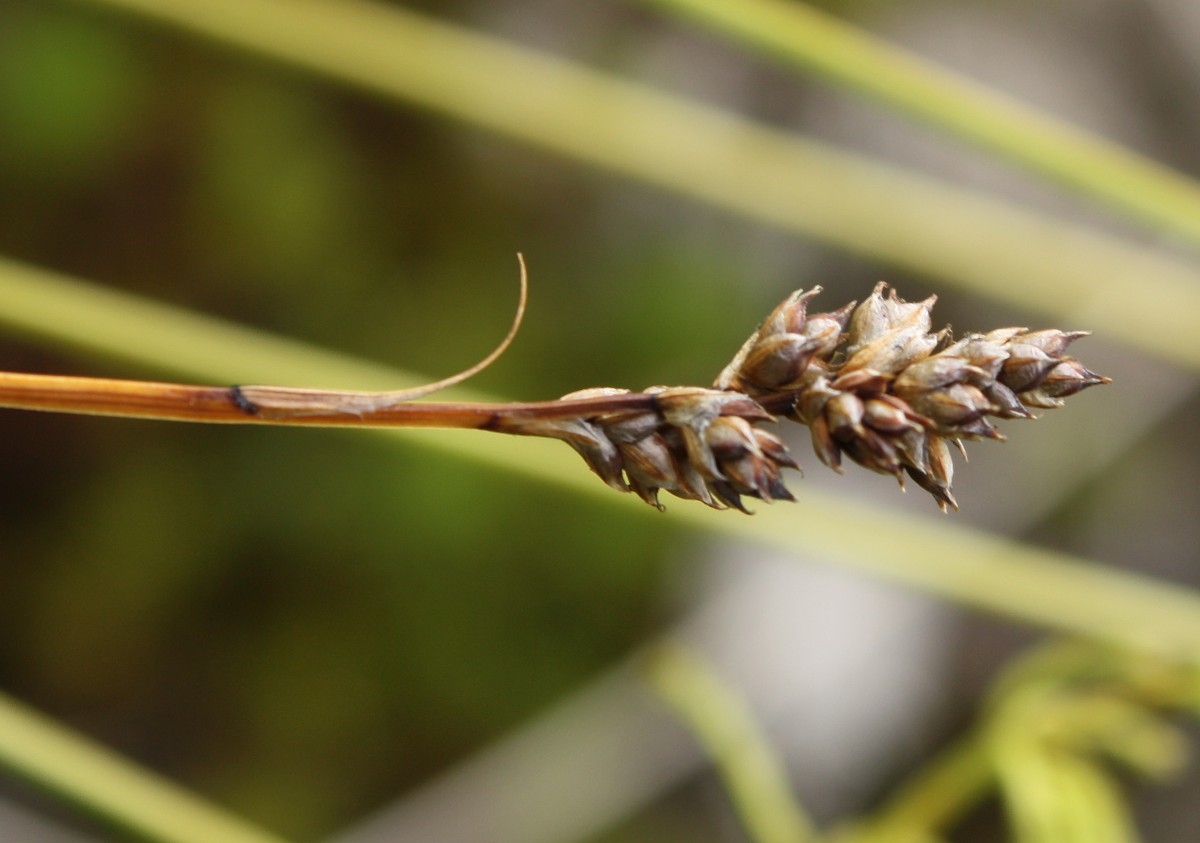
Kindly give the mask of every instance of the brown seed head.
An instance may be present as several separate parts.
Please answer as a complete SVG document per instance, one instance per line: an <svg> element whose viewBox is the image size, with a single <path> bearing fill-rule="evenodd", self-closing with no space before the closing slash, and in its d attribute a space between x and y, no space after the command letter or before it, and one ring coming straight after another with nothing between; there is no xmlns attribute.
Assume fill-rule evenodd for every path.
<svg viewBox="0 0 1200 843"><path fill-rule="evenodd" d="M839 471L843 454L871 470L899 477L909 476L933 495L943 509L956 506L950 490L953 468L949 444L968 439L1003 439L991 420L997 418L1032 418L1031 409L1061 406L1066 397L1094 384L1109 382L1064 354L1068 346L1086 333L1007 328L950 341L946 331L931 333L932 298L916 303L905 302L881 284L849 316L840 318L841 333L833 350L795 359L788 386L765 394L766 380L754 384L757 401L810 427L815 451L823 462ZM744 347L734 364L757 359L756 334ZM794 374L801 361L808 367L802 375Z"/></svg>
<svg viewBox="0 0 1200 843"><path fill-rule="evenodd" d="M739 392L688 387L653 387L644 391L646 408L610 412L572 419L531 419L512 432L561 438L577 450L589 465L611 488L632 492L661 510L658 495L663 492L718 508L732 507L745 511L743 495L768 501L793 499L781 478L782 469L798 467L780 439L755 425L775 419L755 401ZM605 388L569 394L564 400L631 394L627 391Z"/></svg>
<svg viewBox="0 0 1200 843"><path fill-rule="evenodd" d="M930 493L941 509L958 508L951 490L954 469L951 446L962 452L964 439L1002 439L992 420L1000 418L1033 418L1032 409L1062 406L1066 398L1090 386L1109 382L1064 353L1084 332L1003 328L950 341L947 331L931 332L933 298L910 304L880 283L866 300L831 312L808 314L808 306L821 288L795 291L764 320L717 379L714 388L653 387L638 394L606 387L573 393L564 399L633 398L608 405L622 408L573 416L519 418L505 427L513 432L566 440L611 488L633 492L661 510L660 491L718 508L744 509L744 496L768 501L793 499L782 480L782 469L798 468L781 439L761 426L781 415L809 426L816 455L826 464L840 472L843 455L873 471L912 481Z"/></svg>

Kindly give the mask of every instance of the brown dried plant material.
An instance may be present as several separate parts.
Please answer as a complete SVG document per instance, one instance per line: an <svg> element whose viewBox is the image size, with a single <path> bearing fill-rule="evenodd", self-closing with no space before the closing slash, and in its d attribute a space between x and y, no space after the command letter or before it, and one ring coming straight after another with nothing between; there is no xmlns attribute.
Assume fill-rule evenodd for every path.
<svg viewBox="0 0 1200 843"><path fill-rule="evenodd" d="M660 492L722 508L746 510L743 499L793 500L782 479L782 470L798 468L781 439L763 426L786 418L808 426L818 458L839 472L844 456L874 471L913 481L931 494L942 509L958 508L952 493L953 450L963 451L966 440L1002 439L993 420L1034 417L1033 410L1061 407L1065 399L1090 386L1110 382L1065 353L1085 332L1005 328L952 340L948 330L931 331L933 298L913 303L902 300L881 283L865 301L827 312L807 312L820 287L793 292L757 328L710 387L654 387L641 392L610 388L584 389L555 401L502 403L437 403L412 400L456 383L481 370L504 351L516 332L524 308L526 277L521 261L521 303L510 331L497 349L470 369L425 387L395 392L359 392L264 386L219 387L0 372L0 406L48 411L219 423L330 426L453 427L557 438L571 445L604 482L661 509Z"/></svg>
<svg viewBox="0 0 1200 843"><path fill-rule="evenodd" d="M604 412L584 418L537 419L511 432L561 438L577 450L595 473L617 491L633 491L649 504L664 509L657 497L660 491L718 508L733 507L744 511L743 494L764 500L794 500L781 479L782 468L798 468L780 439L755 424L774 420L758 403L737 392L687 387L652 387L641 394L649 397L648 407ZM562 397L565 402L606 396L633 395L630 391L604 388L584 390Z"/></svg>
<svg viewBox="0 0 1200 843"><path fill-rule="evenodd" d="M1110 382L1065 354L1069 345L1087 333L1007 328L950 341L948 330L931 333L932 298L916 303L905 302L881 282L860 306L806 318L805 310L819 289L794 293L763 323L717 380L718 387L743 391L770 409L809 426L818 458L839 471L843 455L872 470L902 479L909 477L932 494L942 508L958 508L951 491L953 467L950 446L962 451L965 439L1004 439L990 420L1002 418L1033 418L1032 408L1062 407L1063 399L1093 385ZM830 337L830 324L841 327L836 337ZM779 349L791 349L790 359Z"/></svg>
<svg viewBox="0 0 1200 843"><path fill-rule="evenodd" d="M781 416L809 426L815 451L822 462L840 472L844 456L871 470L896 477L903 484L907 477L931 494L942 509L958 508L952 493L953 450L964 453L964 440L1003 439L992 419L1034 417L1032 410L1062 406L1063 399L1089 386L1109 382L1064 353L1084 332L1007 328L951 340L948 330L931 332L933 298L914 303L904 301L881 282L864 302L810 315L807 308L821 288L795 291L767 317L718 377L712 390L656 387L641 393L653 399L645 406L572 418L535 421L509 432L558 437L572 445L600 477L614 489L633 492L660 509L659 492L744 511L743 496L770 501L793 499L781 480L781 469L798 467L779 438L760 426ZM591 389L564 396L565 401L633 394L625 390Z"/></svg>

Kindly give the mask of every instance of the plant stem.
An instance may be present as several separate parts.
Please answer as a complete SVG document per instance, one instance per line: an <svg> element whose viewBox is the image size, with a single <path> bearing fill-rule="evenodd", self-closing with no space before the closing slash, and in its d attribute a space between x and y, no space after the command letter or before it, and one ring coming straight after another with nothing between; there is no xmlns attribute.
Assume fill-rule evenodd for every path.
<svg viewBox="0 0 1200 843"><path fill-rule="evenodd" d="M934 838L977 806L989 793L994 783L994 776L984 742L978 735L970 735L947 748L940 755L923 765L911 779L900 786L896 793L849 838L857 843L914 843Z"/></svg>
<svg viewBox="0 0 1200 843"><path fill-rule="evenodd" d="M145 839L167 843L282 843L282 839L259 829L79 735L74 733L11 699L0 696L0 764L25 779L39 785L95 815Z"/></svg>
<svg viewBox="0 0 1200 843"><path fill-rule="evenodd" d="M642 393L537 402L413 402L404 397L409 391L394 393L296 389L250 386L217 387L146 381L0 372L0 407L119 417L211 423L321 426L328 427L421 427L479 429L518 433L524 421L582 417L610 412L653 410L655 397Z"/></svg>
<svg viewBox="0 0 1200 843"><path fill-rule="evenodd" d="M791 794L783 765L757 727L746 703L694 653L678 643L664 643L654 652L647 665L651 683L660 695L689 726L712 759L751 839L756 843L802 843L816 839L813 825Z"/></svg>

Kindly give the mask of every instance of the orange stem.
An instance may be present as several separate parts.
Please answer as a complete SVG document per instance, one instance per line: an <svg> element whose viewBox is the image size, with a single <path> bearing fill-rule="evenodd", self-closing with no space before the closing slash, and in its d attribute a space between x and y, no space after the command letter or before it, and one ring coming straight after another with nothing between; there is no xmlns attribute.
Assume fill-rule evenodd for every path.
<svg viewBox="0 0 1200 843"><path fill-rule="evenodd" d="M613 412L653 410L656 405L655 397L642 392L553 401L496 403L392 401L388 397L405 393L350 392L259 387L225 387L85 377L0 372L0 407L67 413L209 423L367 427L430 427L483 429L517 433L524 420L587 417Z"/></svg>

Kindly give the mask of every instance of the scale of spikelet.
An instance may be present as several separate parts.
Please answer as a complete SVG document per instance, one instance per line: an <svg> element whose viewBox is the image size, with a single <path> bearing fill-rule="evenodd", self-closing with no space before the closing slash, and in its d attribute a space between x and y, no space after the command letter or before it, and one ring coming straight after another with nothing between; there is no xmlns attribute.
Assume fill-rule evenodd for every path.
<svg viewBox="0 0 1200 843"><path fill-rule="evenodd" d="M961 451L963 439L1003 439L988 418L1032 418L1031 408L1061 407L1062 399L1092 385L1108 381L1064 354L1069 344L1086 333L1008 328L947 343L947 331L930 333L933 297L913 304L900 299L881 283L863 304L808 317L807 304L821 289L795 292L766 319L716 381L717 388L744 392L774 412L782 413L809 426L816 453L823 462L839 471L843 454L869 469L902 479L907 475L932 494L942 508L957 507L951 492L953 469L950 445Z"/></svg>
<svg viewBox="0 0 1200 843"><path fill-rule="evenodd" d="M611 487L619 491L631 491L661 511L658 495L661 490L685 499L694 499L718 509L731 507L744 511L743 494L766 501L795 500L782 481L781 469L798 467L779 438L754 425L774 419L756 402L737 392L689 387L653 387L641 393L652 398L652 409L619 410L570 419L540 420L523 432L563 439L582 455L589 467ZM628 389L592 388L562 396L563 402L631 394Z"/></svg>

